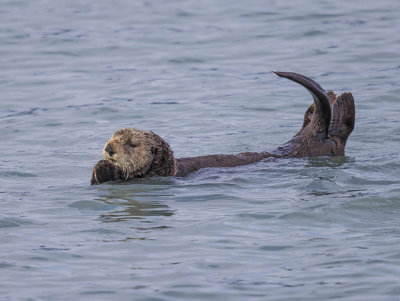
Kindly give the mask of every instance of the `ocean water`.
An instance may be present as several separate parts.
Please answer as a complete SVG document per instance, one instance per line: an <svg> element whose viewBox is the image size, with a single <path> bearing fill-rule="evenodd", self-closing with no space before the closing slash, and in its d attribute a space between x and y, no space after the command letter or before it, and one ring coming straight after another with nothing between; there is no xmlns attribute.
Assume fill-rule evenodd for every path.
<svg viewBox="0 0 400 301"><path fill-rule="evenodd" d="M153 1L78 1L0 1L0 300L400 300L400 20L400 6L397 0L367 1ZM313 78L327 90L353 92L356 105L356 127L348 141L345 157L273 160L235 168L203 169L184 178L152 178L130 183L89 185L92 168L102 157L102 147L116 129L130 126L156 132L170 143L177 157L222 153L272 150L290 139L301 127L303 115L312 99L302 87L274 75L270 70L299 72Z"/></svg>

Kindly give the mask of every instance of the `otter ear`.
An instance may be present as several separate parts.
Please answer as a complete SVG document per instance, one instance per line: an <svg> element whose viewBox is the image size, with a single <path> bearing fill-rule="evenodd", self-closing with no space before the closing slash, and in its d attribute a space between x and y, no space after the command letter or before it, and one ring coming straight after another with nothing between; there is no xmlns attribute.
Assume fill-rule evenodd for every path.
<svg viewBox="0 0 400 301"><path fill-rule="evenodd" d="M151 147L151 152L153 155L157 155L158 151L158 148L154 147Z"/></svg>

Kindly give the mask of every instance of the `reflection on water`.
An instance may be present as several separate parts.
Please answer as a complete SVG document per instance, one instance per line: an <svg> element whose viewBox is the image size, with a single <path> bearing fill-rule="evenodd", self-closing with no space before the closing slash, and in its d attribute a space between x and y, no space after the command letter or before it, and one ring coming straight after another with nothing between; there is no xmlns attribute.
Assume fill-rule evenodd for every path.
<svg viewBox="0 0 400 301"><path fill-rule="evenodd" d="M102 190L103 194L100 198L101 201L108 204L118 204L120 209L100 215L100 219L104 222L121 222L133 219L145 219L151 216L172 216L174 211L160 200L164 197L168 197L168 195L163 195L162 192L165 188L153 186L139 185L131 184L133 185L107 185L105 190Z"/></svg>
<svg viewBox="0 0 400 301"><path fill-rule="evenodd" d="M159 203L153 202L155 203L150 203L138 202L133 200L122 204L127 208L122 210L110 212L110 213L100 215L100 219L105 222L121 222L126 221L132 219L143 219L149 216L169 216L173 215L173 211L165 205Z"/></svg>
<svg viewBox="0 0 400 301"><path fill-rule="evenodd" d="M309 163L304 166L309 167L327 167L331 168L340 167L347 163L355 162L354 161L354 159L350 157L344 156L338 156L336 157L321 157L311 158L307 159L307 163Z"/></svg>

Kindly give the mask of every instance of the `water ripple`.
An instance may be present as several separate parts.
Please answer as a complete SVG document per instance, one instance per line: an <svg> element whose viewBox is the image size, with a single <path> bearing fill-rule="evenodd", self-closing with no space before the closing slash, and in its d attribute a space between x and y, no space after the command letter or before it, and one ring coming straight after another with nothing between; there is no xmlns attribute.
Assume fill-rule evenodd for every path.
<svg viewBox="0 0 400 301"><path fill-rule="evenodd" d="M396 0L368 1L268 1L237 2L213 1L56 1L0 1L1 26L0 73L2 152L0 164L0 270L1 296L8 300L42 299L149 300L310 300L346 299L351 300L393 300L399 297L400 234L399 77L399 6ZM351 91L355 97L357 113L356 126L347 143L346 157L295 159L273 159L242 167L200 170L184 178L167 177L89 186L93 164L101 159L101 149L115 130L128 126L154 131L169 142L177 157L272 150L286 141L300 129L305 110L312 100L308 92L297 85L277 79L269 70L287 70L309 75L327 90Z"/></svg>

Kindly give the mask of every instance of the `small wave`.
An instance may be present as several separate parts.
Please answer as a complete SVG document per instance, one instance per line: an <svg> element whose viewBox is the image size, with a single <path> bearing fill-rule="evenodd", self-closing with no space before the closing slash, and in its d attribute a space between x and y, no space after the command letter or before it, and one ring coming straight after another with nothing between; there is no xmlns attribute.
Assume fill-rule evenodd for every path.
<svg viewBox="0 0 400 301"><path fill-rule="evenodd" d="M0 228L6 228L19 227L22 225L29 225L33 223L26 220L17 218L3 218L1 219L0 220Z"/></svg>
<svg viewBox="0 0 400 301"><path fill-rule="evenodd" d="M11 111L11 114L3 116L0 117L1 118L17 117L29 115L37 115L37 112L40 110L47 110L45 109L36 108L32 108L27 110L21 111Z"/></svg>
<svg viewBox="0 0 400 301"><path fill-rule="evenodd" d="M3 268L13 267L15 265L10 264L6 262L0 262L0 269Z"/></svg>
<svg viewBox="0 0 400 301"><path fill-rule="evenodd" d="M38 177L38 175L30 173L19 172L13 171L3 171L5 172L0 172L0 177L20 177L24 178L29 177Z"/></svg>
<svg viewBox="0 0 400 301"><path fill-rule="evenodd" d="M69 207L78 208L76 209L85 210L106 211L113 209L117 207L116 205L108 204L101 202L95 201L84 200L80 201L77 201L69 205Z"/></svg>

